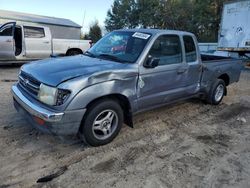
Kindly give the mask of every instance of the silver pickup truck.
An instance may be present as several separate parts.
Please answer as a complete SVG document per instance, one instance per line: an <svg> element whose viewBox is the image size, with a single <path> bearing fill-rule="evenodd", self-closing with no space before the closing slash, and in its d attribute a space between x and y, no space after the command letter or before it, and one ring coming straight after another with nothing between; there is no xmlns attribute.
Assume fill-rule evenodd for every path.
<svg viewBox="0 0 250 188"><path fill-rule="evenodd" d="M239 80L242 64L241 60L214 56L200 55L195 35L187 32L149 29L135 29L133 30L120 30L109 33L84 54L72 57L54 58L42 60L28 64L22 66L19 75L19 82L12 87L12 91L14 99L14 104L17 110L25 115L32 125L41 130L58 135L68 135L77 134L86 143L93 146L97 146L109 143L118 135L123 123L133 127L133 115L137 113L189 98L198 97L210 104L218 105L227 93L226 86Z"/></svg>

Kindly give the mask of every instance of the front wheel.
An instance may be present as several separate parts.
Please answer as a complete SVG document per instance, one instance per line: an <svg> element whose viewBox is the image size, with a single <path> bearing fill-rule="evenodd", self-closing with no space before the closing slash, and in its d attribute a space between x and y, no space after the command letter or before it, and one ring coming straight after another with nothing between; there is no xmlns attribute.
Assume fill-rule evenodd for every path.
<svg viewBox="0 0 250 188"><path fill-rule="evenodd" d="M218 105L222 100L226 92L226 86L224 81L220 79L218 79L213 85L211 88L208 98L207 102L214 105Z"/></svg>
<svg viewBox="0 0 250 188"><path fill-rule="evenodd" d="M98 146L107 144L111 142L118 134L122 126L123 122L123 112L119 104L116 102L112 100L102 100L94 103L88 110L86 115L83 120L81 128L80 133L82 137L83 141L92 146Z"/></svg>

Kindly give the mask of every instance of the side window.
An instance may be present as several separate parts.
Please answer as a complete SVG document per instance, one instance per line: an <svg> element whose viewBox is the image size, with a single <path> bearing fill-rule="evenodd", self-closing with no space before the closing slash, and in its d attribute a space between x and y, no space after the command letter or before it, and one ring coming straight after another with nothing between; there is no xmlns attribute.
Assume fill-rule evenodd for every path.
<svg viewBox="0 0 250 188"><path fill-rule="evenodd" d="M174 64L181 63L182 61L182 50L179 36L175 35L162 35L155 41L149 53L152 57L161 59L160 60L159 62L159 66Z"/></svg>
<svg viewBox="0 0 250 188"><path fill-rule="evenodd" d="M193 62L197 60L197 56L195 44L193 38L190 36L184 36L183 38L185 47L186 59L187 63Z"/></svg>
<svg viewBox="0 0 250 188"><path fill-rule="evenodd" d="M10 26L7 26L3 28L0 30L0 36L12 36L12 28L14 27Z"/></svg>
<svg viewBox="0 0 250 188"><path fill-rule="evenodd" d="M41 38L45 37L45 33L43 28L34 27L30 27L26 26L24 28L24 34L25 38Z"/></svg>

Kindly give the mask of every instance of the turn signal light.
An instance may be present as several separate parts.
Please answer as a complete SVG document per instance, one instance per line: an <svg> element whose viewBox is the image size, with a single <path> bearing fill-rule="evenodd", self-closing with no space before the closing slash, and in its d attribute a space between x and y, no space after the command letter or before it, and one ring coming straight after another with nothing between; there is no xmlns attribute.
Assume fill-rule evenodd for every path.
<svg viewBox="0 0 250 188"><path fill-rule="evenodd" d="M35 122L39 124L40 125L44 125L45 123L46 122L42 119L38 117L34 116L34 118Z"/></svg>

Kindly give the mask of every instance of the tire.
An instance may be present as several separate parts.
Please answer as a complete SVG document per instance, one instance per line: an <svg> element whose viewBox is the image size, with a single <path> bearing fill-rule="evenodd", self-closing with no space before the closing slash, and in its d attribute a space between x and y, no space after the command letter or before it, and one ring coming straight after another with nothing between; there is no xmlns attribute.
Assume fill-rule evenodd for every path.
<svg viewBox="0 0 250 188"><path fill-rule="evenodd" d="M123 122L123 112L121 107L118 103L113 100L105 99L107 100L100 100L94 103L88 110L83 120L82 125L80 129L80 134L83 141L87 144L93 146L97 146L104 145L109 143L117 136L121 129Z"/></svg>
<svg viewBox="0 0 250 188"><path fill-rule="evenodd" d="M79 50L70 50L67 52L67 56L73 56L77 55L82 54Z"/></svg>
<svg viewBox="0 0 250 188"><path fill-rule="evenodd" d="M217 79L213 85L212 86L209 94L208 97L207 101L209 104L216 105L220 104L223 99L223 98L226 93L226 87L225 82L221 79Z"/></svg>

